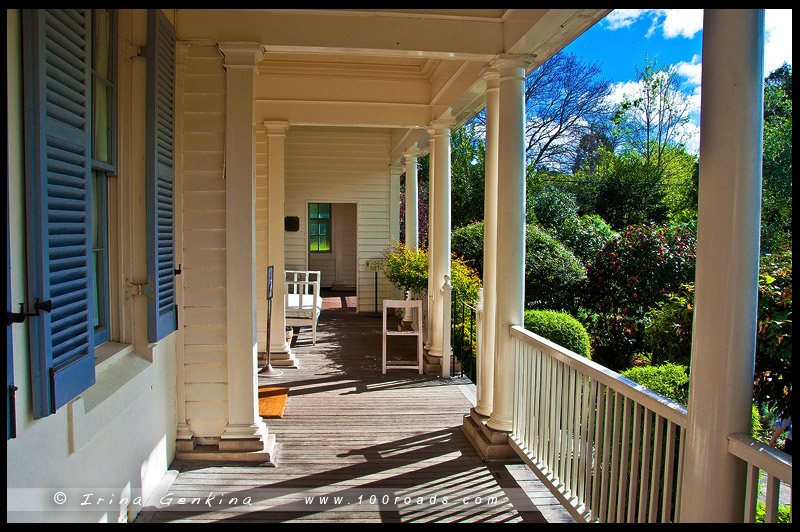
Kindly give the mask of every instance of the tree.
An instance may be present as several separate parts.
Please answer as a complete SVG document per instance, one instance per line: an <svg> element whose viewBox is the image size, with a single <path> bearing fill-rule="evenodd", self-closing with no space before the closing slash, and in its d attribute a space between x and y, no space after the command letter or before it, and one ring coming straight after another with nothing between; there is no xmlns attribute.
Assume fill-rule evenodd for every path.
<svg viewBox="0 0 800 532"><path fill-rule="evenodd" d="M610 81L600 78L601 70L597 64L587 64L573 54L559 52L528 76L525 83L525 97L526 119L525 135L527 140L526 153L529 170L538 171L543 164L553 169L570 168L574 165L576 149L582 137L591 131L593 125L605 121L611 112L605 100L610 93Z"/></svg>
<svg viewBox="0 0 800 532"><path fill-rule="evenodd" d="M776 252L782 247L788 246L791 250L792 231L792 66L785 64L768 76L765 81L764 104L764 129L762 183L761 247L764 252Z"/></svg>
<svg viewBox="0 0 800 532"><path fill-rule="evenodd" d="M690 102L689 96L680 90L680 79L675 68L658 67L655 61L651 62L646 57L644 69L636 71L637 87L632 95L625 94L612 117L617 133L622 137L623 149L636 151L648 165L654 168L657 173L669 179L667 172L671 157L680 151L673 148L683 148L688 137L688 133L684 127L688 123Z"/></svg>
<svg viewBox="0 0 800 532"><path fill-rule="evenodd" d="M478 221L482 221L484 217L485 173L485 144L483 139L478 135L475 122L471 122L452 132L451 138L451 225L453 229Z"/></svg>

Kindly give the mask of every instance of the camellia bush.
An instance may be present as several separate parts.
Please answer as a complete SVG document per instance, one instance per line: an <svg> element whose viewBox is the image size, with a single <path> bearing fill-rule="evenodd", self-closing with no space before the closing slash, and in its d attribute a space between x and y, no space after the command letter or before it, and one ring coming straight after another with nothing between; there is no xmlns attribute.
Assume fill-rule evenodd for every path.
<svg viewBox="0 0 800 532"><path fill-rule="evenodd" d="M632 226L625 229L620 235L607 243L586 266L587 278L578 286L578 295L581 305L587 312L585 324L590 334L595 351L622 350L616 354L599 356L594 359L613 359L613 369L622 369L631 362L634 354L645 349L643 338L646 313L657 305L666 294L676 290L682 284L693 282L695 273L696 251L696 238L694 226L687 224L676 226Z"/></svg>

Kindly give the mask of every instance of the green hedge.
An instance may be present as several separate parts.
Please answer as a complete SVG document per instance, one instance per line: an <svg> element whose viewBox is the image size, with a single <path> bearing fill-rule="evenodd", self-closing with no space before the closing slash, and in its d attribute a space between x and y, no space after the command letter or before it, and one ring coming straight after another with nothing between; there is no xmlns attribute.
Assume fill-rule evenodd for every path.
<svg viewBox="0 0 800 532"><path fill-rule="evenodd" d="M685 405L688 405L689 377L686 366L670 363L658 366L636 366L622 372L621 375L648 388L657 393Z"/></svg>
<svg viewBox="0 0 800 532"><path fill-rule="evenodd" d="M591 351L588 334L582 325L574 318L568 314L551 310L527 310L524 315L524 325L526 329L584 357L591 358Z"/></svg>

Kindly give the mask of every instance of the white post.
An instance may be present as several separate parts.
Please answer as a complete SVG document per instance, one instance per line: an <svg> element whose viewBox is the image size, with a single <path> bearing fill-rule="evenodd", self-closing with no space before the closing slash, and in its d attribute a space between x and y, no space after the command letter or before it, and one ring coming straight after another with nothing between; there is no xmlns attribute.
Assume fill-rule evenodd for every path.
<svg viewBox="0 0 800 532"><path fill-rule="evenodd" d="M428 231L427 236L428 258L428 275L427 302L426 316L427 320L425 327L426 334L425 349L430 350L433 345L433 323L432 314L434 293L439 289L431 274L433 270L433 256L431 251L434 247L435 236L434 229L436 221L433 216L433 210L435 192L434 188L435 176L436 146L435 129L430 126L427 130L429 136L428 193Z"/></svg>
<svg viewBox="0 0 800 532"><path fill-rule="evenodd" d="M524 290L525 215L524 87L525 67L530 63L523 58L503 56L495 64L499 72L498 178L497 212L503 215L498 215L496 255L497 278L496 301L493 409L486 426L497 431L510 432L512 428L514 383L514 354L510 326L523 324Z"/></svg>
<svg viewBox="0 0 800 532"><path fill-rule="evenodd" d="M288 123L283 121L269 121L264 123L267 132L268 146L268 264L273 266L273 293L271 317L270 344L269 349L272 354L291 356L291 350L285 334L285 270L284 247L284 214L285 192L285 140Z"/></svg>
<svg viewBox="0 0 800 532"><path fill-rule="evenodd" d="M443 308L440 282L445 275L450 276L450 229L451 225L450 196L451 175L450 158L450 131L454 121L447 119L434 122L435 134L435 167L433 185L433 197L431 217L434 224L433 233L434 239L429 249L429 253L432 259L429 275L434 281L434 289L432 301L432 308L429 308L429 315L433 325L432 336L432 344L429 351L431 357L443 357L442 332Z"/></svg>
<svg viewBox="0 0 800 532"><path fill-rule="evenodd" d="M404 153L405 161L405 236L404 234L405 246L410 250L418 250L418 233L419 229L418 212L418 170L417 166L419 149L415 146ZM407 326L412 322L412 312L406 309L403 320ZM411 298L410 293L406 297Z"/></svg>
<svg viewBox="0 0 800 532"><path fill-rule="evenodd" d="M727 452L727 434L750 431L756 327L761 188L763 93L763 52L764 10L706 10L704 16L700 164L697 263L687 433L680 513L681 522L742 522L745 488L745 464Z"/></svg>
<svg viewBox="0 0 800 532"><path fill-rule="evenodd" d="M412 250L417 250L419 238L418 235L419 228L418 211L418 161L419 149L413 147L404 154L405 158L405 243L406 247Z"/></svg>
<svg viewBox="0 0 800 532"><path fill-rule="evenodd" d="M480 355L476 361L478 382L476 388L477 401L475 409L477 413L487 417L491 414L493 405L495 338L495 325L497 274L496 264L497 242L497 192L499 107L499 73L492 69L485 77L487 83L486 126L484 229L484 245L483 278L484 291L483 310L483 321Z"/></svg>
<svg viewBox="0 0 800 532"><path fill-rule="evenodd" d="M263 57L263 49L259 43L220 43L219 47L225 57L224 66L226 73L226 108L225 151L227 164L225 177L226 197L226 246L227 340L228 353L227 362L228 423L221 437L219 450L263 450L267 429L257 411L257 338L255 228L255 141L254 118L254 82L258 63Z"/></svg>
<svg viewBox="0 0 800 532"><path fill-rule="evenodd" d="M453 288L451 284L449 275L445 275L442 290L443 316L442 345L442 378L450 378L450 366L452 358L451 332L452 298L452 292Z"/></svg>

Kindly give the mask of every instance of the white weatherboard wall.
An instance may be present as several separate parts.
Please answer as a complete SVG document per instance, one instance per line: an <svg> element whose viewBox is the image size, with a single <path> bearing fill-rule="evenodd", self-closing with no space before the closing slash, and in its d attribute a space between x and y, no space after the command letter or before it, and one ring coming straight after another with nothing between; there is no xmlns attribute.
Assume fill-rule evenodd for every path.
<svg viewBox="0 0 800 532"><path fill-rule="evenodd" d="M366 269L365 261L382 259L390 243L390 131L378 129L334 128L289 126L286 142L286 192L285 215L300 217L300 231L285 233L285 260L287 269L307 269L308 260L307 243L307 203L312 202L357 203L357 224L358 310L362 312L373 312L375 303L375 273ZM391 297L391 286L382 273L378 274L378 309L383 299Z"/></svg>
<svg viewBox="0 0 800 532"><path fill-rule="evenodd" d="M182 279L183 287L184 358L186 387L186 419L198 442L213 442L223 431L227 422L227 349L225 267L225 182L223 178L225 115L225 74L222 57L214 45L192 45L186 54L184 88L182 96L183 116L183 249Z"/></svg>

